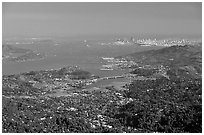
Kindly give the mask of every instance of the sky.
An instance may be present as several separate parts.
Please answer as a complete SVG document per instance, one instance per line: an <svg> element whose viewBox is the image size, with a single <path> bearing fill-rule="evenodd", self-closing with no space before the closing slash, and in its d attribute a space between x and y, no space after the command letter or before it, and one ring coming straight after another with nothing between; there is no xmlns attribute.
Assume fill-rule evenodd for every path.
<svg viewBox="0 0 204 135"><path fill-rule="evenodd" d="M71 36L84 35L127 34L154 34L177 35L181 34L188 35L202 35L202 3L183 3L185 2L177 3L178 2L172 3L152 3L148 2L142 3L135 2L131 3L95 3L72 3L68 2L64 3L41 3L30 3L32 2L24 3L20 2L14 3L8 2L10 3L3 2L2 7L2 33L3 37L22 36Z"/></svg>

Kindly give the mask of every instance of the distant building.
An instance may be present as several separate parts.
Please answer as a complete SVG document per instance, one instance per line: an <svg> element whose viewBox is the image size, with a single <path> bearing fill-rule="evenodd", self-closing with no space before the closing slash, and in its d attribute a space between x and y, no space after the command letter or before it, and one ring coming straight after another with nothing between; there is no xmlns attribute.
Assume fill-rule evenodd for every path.
<svg viewBox="0 0 204 135"><path fill-rule="evenodd" d="M135 41L134 37L131 37L130 42L135 43Z"/></svg>

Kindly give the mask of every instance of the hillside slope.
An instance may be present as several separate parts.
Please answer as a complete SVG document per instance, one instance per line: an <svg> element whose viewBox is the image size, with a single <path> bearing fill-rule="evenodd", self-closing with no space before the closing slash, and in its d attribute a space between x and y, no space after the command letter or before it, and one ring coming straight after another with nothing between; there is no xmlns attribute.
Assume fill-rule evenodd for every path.
<svg viewBox="0 0 204 135"><path fill-rule="evenodd" d="M191 46L188 45L184 46L173 46L157 50L153 50L130 54L123 57L133 60L140 65L164 65L162 66L167 67L171 70L168 71L175 72L173 73L177 75L179 74L183 74L183 71L186 72L186 75L189 74L195 77L201 76L202 70L202 47L201 45L195 46Z"/></svg>
<svg viewBox="0 0 204 135"><path fill-rule="evenodd" d="M146 64L156 64L158 63L166 65L174 64L181 65L192 64L197 63L195 64L201 63L202 59L202 50L201 46L171 46L173 47L169 47L157 50L152 50L143 52L135 53L128 55L130 57L134 58L135 61L140 62Z"/></svg>

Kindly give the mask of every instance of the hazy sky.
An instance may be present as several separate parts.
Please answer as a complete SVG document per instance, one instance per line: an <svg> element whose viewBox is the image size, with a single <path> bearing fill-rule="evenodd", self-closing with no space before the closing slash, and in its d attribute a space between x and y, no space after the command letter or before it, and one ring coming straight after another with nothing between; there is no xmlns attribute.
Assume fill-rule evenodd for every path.
<svg viewBox="0 0 204 135"><path fill-rule="evenodd" d="M183 34L202 35L202 4L200 3L128 3L19 3L5 3L4 1L2 10L3 16L3 37L16 36L27 36L63 36L99 34L128 34L132 33L139 34Z"/></svg>

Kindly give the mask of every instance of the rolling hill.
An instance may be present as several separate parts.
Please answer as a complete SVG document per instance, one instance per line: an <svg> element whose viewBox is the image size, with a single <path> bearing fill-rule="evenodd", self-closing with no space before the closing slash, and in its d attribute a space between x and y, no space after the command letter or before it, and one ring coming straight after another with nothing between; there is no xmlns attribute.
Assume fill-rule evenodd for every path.
<svg viewBox="0 0 204 135"><path fill-rule="evenodd" d="M171 70L171 73L176 75L180 75L185 73L185 75L197 77L201 77L202 69L202 46L200 45L194 46L188 45L184 45L186 46L173 46L164 48L157 50L152 50L141 52L133 53L122 57L133 60L134 61L140 65L162 65L169 68L170 69L169 72L169 74Z"/></svg>

